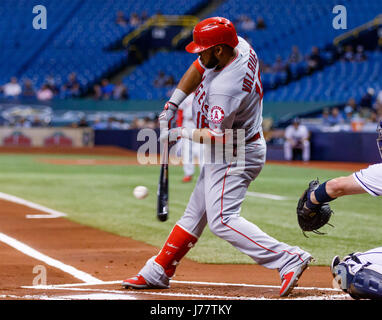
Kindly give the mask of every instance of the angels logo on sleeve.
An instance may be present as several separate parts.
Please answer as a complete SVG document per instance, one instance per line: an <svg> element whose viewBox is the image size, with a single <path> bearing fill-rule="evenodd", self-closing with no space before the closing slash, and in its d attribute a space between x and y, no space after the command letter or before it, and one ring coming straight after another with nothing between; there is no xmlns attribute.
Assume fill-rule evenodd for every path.
<svg viewBox="0 0 382 320"><path fill-rule="evenodd" d="M224 119L224 115L225 116L223 108L222 108L218 106L214 106L211 108L210 115L210 121L215 124L221 124Z"/></svg>

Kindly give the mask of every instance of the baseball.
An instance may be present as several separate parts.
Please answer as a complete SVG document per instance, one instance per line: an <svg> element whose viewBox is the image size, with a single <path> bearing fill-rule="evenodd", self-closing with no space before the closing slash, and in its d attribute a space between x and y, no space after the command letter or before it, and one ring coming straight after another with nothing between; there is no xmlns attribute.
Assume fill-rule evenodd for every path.
<svg viewBox="0 0 382 320"><path fill-rule="evenodd" d="M139 186L135 187L135 188L133 192L134 196L138 199L142 199L146 197L148 195L148 191L147 187L143 186Z"/></svg>

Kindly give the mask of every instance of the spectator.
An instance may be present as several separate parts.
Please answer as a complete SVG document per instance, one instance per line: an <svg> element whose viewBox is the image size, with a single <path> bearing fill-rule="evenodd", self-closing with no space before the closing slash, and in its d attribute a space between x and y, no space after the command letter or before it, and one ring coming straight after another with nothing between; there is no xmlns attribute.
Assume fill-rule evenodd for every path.
<svg viewBox="0 0 382 320"><path fill-rule="evenodd" d="M289 161L293 160L293 152L296 150L302 150L302 159L305 163L310 160L310 144L309 137L310 139L310 134L306 126L302 125L300 119L295 118L292 124L287 127L285 131L284 154L285 160Z"/></svg>
<svg viewBox="0 0 382 320"><path fill-rule="evenodd" d="M135 12L133 12L130 16L129 23L132 27L136 27L140 25L141 21L139 15Z"/></svg>
<svg viewBox="0 0 382 320"><path fill-rule="evenodd" d="M308 73L310 74L315 71L321 69L323 65L323 61L321 57L320 52L318 47L314 46L312 49L311 54L308 56L307 61L308 69Z"/></svg>
<svg viewBox="0 0 382 320"><path fill-rule="evenodd" d="M79 122L78 125L78 127L89 127L89 125L85 117L82 117Z"/></svg>
<svg viewBox="0 0 382 320"><path fill-rule="evenodd" d="M328 126L332 125L330 123L330 112L328 108L324 108L321 116L322 125L324 126Z"/></svg>
<svg viewBox="0 0 382 320"><path fill-rule="evenodd" d="M350 62L354 61L354 56L353 47L351 45L347 45L345 48L343 55L343 60Z"/></svg>
<svg viewBox="0 0 382 320"><path fill-rule="evenodd" d="M44 84L37 92L37 99L41 101L46 101L50 100L54 97L54 93L53 92L49 86L50 85Z"/></svg>
<svg viewBox="0 0 382 320"><path fill-rule="evenodd" d="M97 84L96 83L93 87L94 95L94 99L99 100L103 99L102 98L102 90L101 85Z"/></svg>
<svg viewBox="0 0 382 320"><path fill-rule="evenodd" d="M173 77L171 76L167 76L163 71L159 71L157 76L155 80L154 81L154 86L158 88L175 85L174 84L175 82Z"/></svg>
<svg viewBox="0 0 382 320"><path fill-rule="evenodd" d="M368 88L366 93L365 94L361 99L359 105L361 109L371 109L373 105L373 99L375 94L375 90L372 88Z"/></svg>
<svg viewBox="0 0 382 320"><path fill-rule="evenodd" d="M291 52L288 59L288 62L292 64L301 63L299 62L303 61L303 56L299 50L299 49L295 44L292 48Z"/></svg>
<svg viewBox="0 0 382 320"><path fill-rule="evenodd" d="M95 130L103 130L107 129L107 124L99 118L98 118L96 119L95 119L92 125L92 128Z"/></svg>
<svg viewBox="0 0 382 320"><path fill-rule="evenodd" d="M345 116L344 121L347 124L351 124L353 120L355 111L352 107L348 105L344 109Z"/></svg>
<svg viewBox="0 0 382 320"><path fill-rule="evenodd" d="M257 19L256 24L256 29L260 30L265 29L266 29L266 25L264 20L263 17L259 16Z"/></svg>
<svg viewBox="0 0 382 320"><path fill-rule="evenodd" d="M345 116L344 121L345 123L350 124L353 120L354 116L358 116L357 111L357 104L355 99L354 98L350 98L347 102L344 109Z"/></svg>
<svg viewBox="0 0 382 320"><path fill-rule="evenodd" d="M287 68L285 63L283 61L280 55L279 54L276 58L276 60L272 67L272 71L275 73L278 73L285 72Z"/></svg>
<svg viewBox="0 0 382 320"><path fill-rule="evenodd" d="M113 93L114 89L114 84L110 83L108 79L104 78L101 82L101 89L102 99L108 99L112 98Z"/></svg>
<svg viewBox="0 0 382 320"><path fill-rule="evenodd" d="M113 94L113 98L117 100L124 100L128 99L128 91L126 86L119 80L115 86L114 89Z"/></svg>
<svg viewBox="0 0 382 320"><path fill-rule="evenodd" d="M362 45L358 45L356 49L356 52L354 57L354 61L358 62L362 62L367 60L367 57L364 51L364 49Z"/></svg>
<svg viewBox="0 0 382 320"><path fill-rule="evenodd" d="M333 107L328 118L329 121L329 125L332 126L338 125L344 123L344 119L340 112L340 111L337 107Z"/></svg>
<svg viewBox="0 0 382 320"><path fill-rule="evenodd" d="M3 92L5 97L8 98L16 98L22 93L22 89L16 77L12 77L10 80L10 82L4 85L3 88Z"/></svg>
<svg viewBox="0 0 382 320"><path fill-rule="evenodd" d="M251 18L246 15L242 15L240 19L239 28L244 31L251 31L256 29L256 25L255 21L251 19Z"/></svg>
<svg viewBox="0 0 382 320"><path fill-rule="evenodd" d="M53 91L54 95L57 95L59 92L60 91L57 85L56 86L56 82L55 79L51 76L47 76L45 80L45 83L49 86L52 91Z"/></svg>
<svg viewBox="0 0 382 320"><path fill-rule="evenodd" d="M19 118L21 119L16 120L15 127L25 128L29 128L31 127L31 123L26 119L23 117Z"/></svg>
<svg viewBox="0 0 382 320"><path fill-rule="evenodd" d="M377 110L381 108L382 108L382 90L380 90L377 96L375 105L375 109Z"/></svg>
<svg viewBox="0 0 382 320"><path fill-rule="evenodd" d="M144 128L145 126L145 120L141 118L134 118L131 124L130 128L133 129L137 129Z"/></svg>
<svg viewBox="0 0 382 320"><path fill-rule="evenodd" d="M116 20L116 24L117 24L123 27L127 26L128 22L128 18L127 20L123 12L124 11L118 11L117 14Z"/></svg>
<svg viewBox="0 0 382 320"><path fill-rule="evenodd" d="M77 79L77 76L75 72L73 72L69 74L67 81L61 88L61 95L63 98L75 96L79 96L80 94L80 85Z"/></svg>
<svg viewBox="0 0 382 320"><path fill-rule="evenodd" d="M351 111L354 112L357 110L357 104L355 99L354 98L350 98L347 102L345 108L348 107L349 107L353 110Z"/></svg>
<svg viewBox="0 0 382 320"><path fill-rule="evenodd" d="M42 121L41 120L38 115L36 115L33 117L33 121L31 123L31 127L42 127L43 125Z"/></svg>
<svg viewBox="0 0 382 320"><path fill-rule="evenodd" d="M378 121L382 121L382 107L380 107L376 109L377 115L377 119Z"/></svg>
<svg viewBox="0 0 382 320"><path fill-rule="evenodd" d="M263 73L272 73L272 66L266 63L261 59L259 60L259 64L260 72Z"/></svg>
<svg viewBox="0 0 382 320"><path fill-rule="evenodd" d="M145 128L157 129L155 128L157 128L157 124L156 120L151 118L147 116L144 118L145 122Z"/></svg>
<svg viewBox="0 0 382 320"><path fill-rule="evenodd" d="M81 93L80 85L79 83L75 83L69 91L68 96L71 97L80 97Z"/></svg>
<svg viewBox="0 0 382 320"><path fill-rule="evenodd" d="M121 129L121 124L119 120L112 116L110 116L107 121L106 128L107 129L112 130L117 129Z"/></svg>
<svg viewBox="0 0 382 320"><path fill-rule="evenodd" d="M378 115L376 111L371 111L369 116L366 120L366 122L372 123L374 124L378 123Z"/></svg>
<svg viewBox="0 0 382 320"><path fill-rule="evenodd" d="M77 79L77 74L74 72L73 72L69 74L67 82L66 81L65 86L67 89L71 89L74 85L79 84L78 80Z"/></svg>
<svg viewBox="0 0 382 320"><path fill-rule="evenodd" d="M30 79L26 79L24 83L24 85L22 91L22 97L25 98L34 98L36 97L36 93L34 88L33 87L32 81Z"/></svg>
<svg viewBox="0 0 382 320"><path fill-rule="evenodd" d="M147 12L148 11L143 11L141 15L140 20L142 24L146 22L149 18L149 16Z"/></svg>

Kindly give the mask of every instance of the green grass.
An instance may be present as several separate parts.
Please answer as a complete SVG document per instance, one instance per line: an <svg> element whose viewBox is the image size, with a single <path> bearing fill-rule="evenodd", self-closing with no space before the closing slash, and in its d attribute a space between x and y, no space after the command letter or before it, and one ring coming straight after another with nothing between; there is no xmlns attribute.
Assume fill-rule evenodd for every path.
<svg viewBox="0 0 382 320"><path fill-rule="evenodd" d="M182 215L192 191L195 183L185 184L181 183L183 172L181 167L170 167L170 216L165 223L156 219L156 193L159 170L159 166L92 166L56 165L39 162L39 158L101 158L92 156L36 155L0 155L0 191L11 194L66 213L70 220L110 232L142 241L160 248L175 223ZM316 259L315 265L328 265L335 254L342 256L351 252L365 250L381 245L382 239L381 229L382 225L381 211L382 199L365 194L339 198L331 204L335 214L330 221L336 228L325 226L322 230L328 234L321 236L310 233L308 239L304 237L298 226L295 211L297 201L309 181L317 177L322 181L342 175L349 175L351 172L291 167L267 164L259 176L249 187L249 191L275 194L287 197L291 200L275 201L247 196L242 207L241 215L258 226L271 236L283 242L300 247L310 252ZM238 251L225 241L216 237L207 228L196 246L187 256L196 261L207 263L252 263L251 259ZM149 190L149 196L142 200L135 199L131 193L136 185L145 185Z"/></svg>

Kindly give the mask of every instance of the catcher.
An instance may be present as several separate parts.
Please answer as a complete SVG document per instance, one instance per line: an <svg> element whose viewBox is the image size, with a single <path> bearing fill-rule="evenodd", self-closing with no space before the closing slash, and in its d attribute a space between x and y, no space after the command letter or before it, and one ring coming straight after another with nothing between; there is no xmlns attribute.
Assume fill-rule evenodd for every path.
<svg viewBox="0 0 382 320"><path fill-rule="evenodd" d="M298 202L297 211L298 222L303 232L308 231L323 234L317 230L327 223L333 213L330 207L329 203L339 197L357 194L368 193L373 196L382 196L382 163L378 163L354 173L346 177L340 177L332 179L320 184L318 180L311 181ZM380 248L371 250L364 254L351 254L347 256L341 261L338 256L333 257L331 268L334 279L338 286L353 297L359 299L382 299L382 258L378 259L379 263L374 262L376 259L369 261L366 257L371 257L371 251L374 255L381 256ZM378 126L377 130L378 134L377 143L382 159L382 120ZM376 264L380 264L377 268L371 266ZM363 259L358 258L362 255Z"/></svg>

